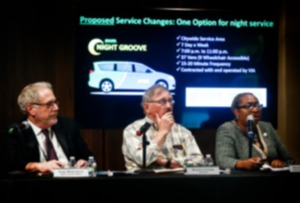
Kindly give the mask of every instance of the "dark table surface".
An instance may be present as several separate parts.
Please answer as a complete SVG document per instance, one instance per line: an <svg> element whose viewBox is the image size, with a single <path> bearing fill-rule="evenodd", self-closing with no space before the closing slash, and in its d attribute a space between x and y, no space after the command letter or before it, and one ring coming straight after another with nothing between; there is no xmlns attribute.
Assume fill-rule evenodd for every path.
<svg viewBox="0 0 300 203"><path fill-rule="evenodd" d="M156 202L201 201L208 200L211 202L267 202L285 200L282 202L295 201L299 195L297 194L299 190L298 184L300 180L300 173L260 171L255 172L231 170L231 174L209 175L187 175L182 172L172 173L150 174L126 174L116 170L113 176L108 176L100 171L97 177L85 177L57 178L50 175L44 176L38 176L16 172L0 178L1 203L19 202L25 200L28 202L86 202L90 201L97 202L114 202L118 201L129 202Z"/></svg>

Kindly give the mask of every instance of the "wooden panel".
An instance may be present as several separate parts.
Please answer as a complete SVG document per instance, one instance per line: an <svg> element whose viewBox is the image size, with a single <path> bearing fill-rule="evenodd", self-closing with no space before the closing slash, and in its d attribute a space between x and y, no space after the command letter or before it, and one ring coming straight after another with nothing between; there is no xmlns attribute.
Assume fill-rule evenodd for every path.
<svg viewBox="0 0 300 203"><path fill-rule="evenodd" d="M214 159L215 159L215 136L216 130L212 129L206 130L202 130L196 129L198 130L192 130L192 132L200 149L204 156L206 154L211 154Z"/></svg>
<svg viewBox="0 0 300 203"><path fill-rule="evenodd" d="M105 133L105 142L104 140L105 146L104 144L105 152L105 170L125 170L125 164L121 148L123 139L122 138L122 130L106 130Z"/></svg>
<svg viewBox="0 0 300 203"><path fill-rule="evenodd" d="M81 134L83 138L94 155L96 160L98 164L97 169L99 170L103 170L104 168L104 163L103 142L103 134L102 130L83 130L82 129Z"/></svg>

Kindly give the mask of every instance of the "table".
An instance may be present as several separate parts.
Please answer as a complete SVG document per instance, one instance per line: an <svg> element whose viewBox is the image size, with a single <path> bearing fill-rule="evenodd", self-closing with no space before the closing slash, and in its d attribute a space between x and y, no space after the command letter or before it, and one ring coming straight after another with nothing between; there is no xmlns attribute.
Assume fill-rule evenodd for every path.
<svg viewBox="0 0 300 203"><path fill-rule="evenodd" d="M182 173L162 174L144 174L105 176L92 177L70 178L55 178L47 176L43 177L30 176L26 175L11 175L6 177L2 177L0 181L1 203L10 203L19 202L20 198L24 201L32 203L38 202L42 203L47 202L65 202L63 203L84 202L115 202L120 201L128 203L135 202L180 202L185 201L201 202L205 201L214 202L278 202L279 200L290 201L297 199L299 188L294 186L298 184L300 180L300 173L280 172L267 172L231 171L231 174L209 175L186 175ZM53 194L48 194L50 190Z"/></svg>

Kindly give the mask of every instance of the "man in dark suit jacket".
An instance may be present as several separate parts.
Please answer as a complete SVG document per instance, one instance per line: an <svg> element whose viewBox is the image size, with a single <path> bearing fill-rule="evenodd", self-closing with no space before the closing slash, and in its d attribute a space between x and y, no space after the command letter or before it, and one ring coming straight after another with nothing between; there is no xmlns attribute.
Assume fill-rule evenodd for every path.
<svg viewBox="0 0 300 203"><path fill-rule="evenodd" d="M88 157L92 155L85 142L81 137L79 129L75 122L68 118L58 117L59 103L53 92L52 85L47 82L37 82L28 85L23 89L18 98L18 103L21 110L26 116L26 119L23 126L16 127L6 138L2 145L5 155L4 162L6 162L4 170L9 171L19 170L23 171L41 173L49 173L55 168L63 168L68 166L69 158L73 155L77 160L75 167L81 168L86 166ZM47 138L43 131L46 128L50 133L50 142L48 141L54 149L55 158L51 158L49 154L48 148L45 143Z"/></svg>

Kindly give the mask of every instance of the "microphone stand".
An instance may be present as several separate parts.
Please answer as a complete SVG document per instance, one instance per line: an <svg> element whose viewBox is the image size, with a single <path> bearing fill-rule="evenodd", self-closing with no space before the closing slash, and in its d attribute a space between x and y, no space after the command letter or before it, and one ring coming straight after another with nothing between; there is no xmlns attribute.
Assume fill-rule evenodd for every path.
<svg viewBox="0 0 300 203"><path fill-rule="evenodd" d="M23 134L23 130L20 126L16 126L15 128L11 130L11 127L7 133L7 136L12 138L12 142L8 145L6 146L9 150L13 150L14 152L15 153L10 153L6 155L8 156L4 158L11 163L8 165L12 164L11 160L20 160L20 158L24 155L25 149L24 139ZM27 174L23 171L21 170L16 169L8 171L8 174L12 174L14 175L16 174L21 175L25 175ZM7 138L8 140L10 139L8 138ZM7 169L9 169L8 167Z"/></svg>
<svg viewBox="0 0 300 203"><path fill-rule="evenodd" d="M253 137L253 132L251 131L248 132L249 146L249 158L253 157L252 156L252 151Z"/></svg>
<svg viewBox="0 0 300 203"><path fill-rule="evenodd" d="M146 169L146 150L148 143L149 145L149 140L148 142L146 135L146 131L144 131L142 137L142 145L143 149L142 147L143 153L142 151L143 155L142 153L143 162L142 169L135 171L141 174L149 173L153 173L155 172L151 169Z"/></svg>
<svg viewBox="0 0 300 203"><path fill-rule="evenodd" d="M247 130L249 142L248 145L249 143L249 158L253 157L252 156L252 146L253 142L254 130L254 118L252 114L249 114L246 119L247 125Z"/></svg>
<svg viewBox="0 0 300 203"><path fill-rule="evenodd" d="M143 170L147 169L146 168L146 150L147 146L149 143L147 140L146 136L146 132L144 132L142 136L142 140L143 144L142 143L143 149Z"/></svg>

